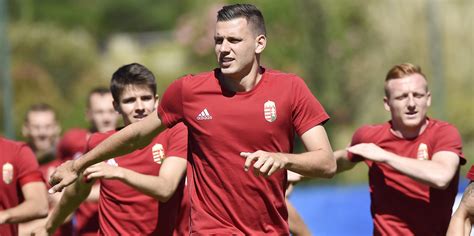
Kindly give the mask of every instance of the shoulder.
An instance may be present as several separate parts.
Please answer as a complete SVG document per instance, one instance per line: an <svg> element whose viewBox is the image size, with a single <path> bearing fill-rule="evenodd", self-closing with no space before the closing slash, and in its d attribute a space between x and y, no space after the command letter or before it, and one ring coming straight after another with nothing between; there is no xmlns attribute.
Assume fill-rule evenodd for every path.
<svg viewBox="0 0 474 236"><path fill-rule="evenodd" d="M380 124L367 124L360 127L354 132L353 139L358 138L356 139L363 140L364 140L374 135L375 134L382 134L384 130L385 131L390 128L389 124L387 123L384 123Z"/></svg>
<svg viewBox="0 0 474 236"><path fill-rule="evenodd" d="M96 146L101 142L113 134L117 132L116 130L112 130L104 133L97 132L92 134L89 139L88 144L88 148L90 149Z"/></svg>
<svg viewBox="0 0 474 236"><path fill-rule="evenodd" d="M24 142L17 141L11 140L4 138L0 137L0 147L2 147L2 150L8 153L17 153L22 149L28 149L30 150L29 146Z"/></svg>
<svg viewBox="0 0 474 236"><path fill-rule="evenodd" d="M431 124L428 126L433 130L440 131L449 131L458 132L456 127L448 122L436 119L434 119L430 118L429 121Z"/></svg>
<svg viewBox="0 0 474 236"><path fill-rule="evenodd" d="M278 70L270 69L265 69L265 76L266 76L272 80L278 81L278 82L297 83L297 84L302 83L304 84L304 80L296 74L283 72Z"/></svg>

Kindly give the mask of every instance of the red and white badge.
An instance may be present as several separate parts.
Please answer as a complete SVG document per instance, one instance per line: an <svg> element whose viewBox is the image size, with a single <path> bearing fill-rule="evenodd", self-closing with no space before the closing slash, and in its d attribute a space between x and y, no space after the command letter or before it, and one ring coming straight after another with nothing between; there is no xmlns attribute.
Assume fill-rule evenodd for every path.
<svg viewBox="0 0 474 236"><path fill-rule="evenodd" d="M421 143L418 148L417 157L418 160L428 160L429 156L428 152L428 148L426 144L422 143Z"/></svg>
<svg viewBox="0 0 474 236"><path fill-rule="evenodd" d="M2 178L5 184L9 184L12 183L13 179L14 171L13 166L12 164L7 162L7 163L4 164L2 168Z"/></svg>
<svg viewBox="0 0 474 236"><path fill-rule="evenodd" d="M264 114L265 120L267 120L269 122L274 122L277 118L276 104L272 101L268 100L270 101L265 102L264 105Z"/></svg>
<svg viewBox="0 0 474 236"><path fill-rule="evenodd" d="M165 157L164 149L162 145L163 144L156 144L152 147L152 151L153 159L156 163L161 164L162 164L162 162Z"/></svg>

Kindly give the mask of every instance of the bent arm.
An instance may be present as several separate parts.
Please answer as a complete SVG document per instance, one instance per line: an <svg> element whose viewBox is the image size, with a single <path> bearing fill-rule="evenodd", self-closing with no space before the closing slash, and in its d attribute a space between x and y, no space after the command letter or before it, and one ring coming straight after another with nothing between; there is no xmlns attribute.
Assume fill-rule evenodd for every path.
<svg viewBox="0 0 474 236"><path fill-rule="evenodd" d="M21 190L24 197L24 201L16 207L10 208L0 212L0 224L6 223L13 224L25 222L40 218L46 217L48 213L48 202L46 188L45 184L42 182L31 182L22 186Z"/></svg>
<svg viewBox="0 0 474 236"><path fill-rule="evenodd" d="M53 209L48 217L45 227L47 232L51 235L56 231L58 227L62 225L63 223L73 211L77 209L81 203L85 200L91 191L93 183L84 183L82 180L82 175L78 180L68 187L66 188L59 201L59 202Z"/></svg>
<svg viewBox="0 0 474 236"><path fill-rule="evenodd" d="M173 195L179 183L186 171L187 161L183 158L172 156L165 158L161 166L159 176L155 176L143 174L125 168L108 166L107 164L93 166L85 170L84 173L88 178L104 178L117 179L145 194L157 199L162 202L168 201Z"/></svg>
<svg viewBox="0 0 474 236"><path fill-rule="evenodd" d="M449 185L451 181L458 169L460 160L458 156L455 153L447 151L441 151L434 154L431 161L427 160L420 160L399 156L392 153L387 160L387 164L391 166L395 169L417 181L428 185L431 187L439 189L446 189Z"/></svg>
<svg viewBox="0 0 474 236"><path fill-rule="evenodd" d="M330 178L336 173L336 162L334 158L332 149L325 130L323 126L318 125L305 132L301 137L307 151L307 152L299 154L281 154L285 155L287 160L286 169L296 172L304 176L313 177L321 177Z"/></svg>
<svg viewBox="0 0 474 236"><path fill-rule="evenodd" d="M336 160L337 166L337 173L339 173L352 169L357 163L358 162L353 162L349 160L348 156L348 152L344 149L340 149L342 150L335 150L333 154Z"/></svg>

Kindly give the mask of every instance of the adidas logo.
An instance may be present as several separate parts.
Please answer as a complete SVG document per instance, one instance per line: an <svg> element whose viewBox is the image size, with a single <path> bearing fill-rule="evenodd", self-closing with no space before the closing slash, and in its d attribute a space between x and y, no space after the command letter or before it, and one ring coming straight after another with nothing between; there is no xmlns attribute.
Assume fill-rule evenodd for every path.
<svg viewBox="0 0 474 236"><path fill-rule="evenodd" d="M211 120L212 118L212 117L209 113L207 109L205 109L195 118L198 120Z"/></svg>

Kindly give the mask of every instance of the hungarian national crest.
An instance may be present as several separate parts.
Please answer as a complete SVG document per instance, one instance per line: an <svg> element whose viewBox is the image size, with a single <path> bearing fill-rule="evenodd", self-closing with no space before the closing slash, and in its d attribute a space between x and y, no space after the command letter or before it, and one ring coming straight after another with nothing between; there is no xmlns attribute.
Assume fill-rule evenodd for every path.
<svg viewBox="0 0 474 236"><path fill-rule="evenodd" d="M264 118L269 122L274 122L277 118L277 113L276 106L275 102L268 100L270 101L265 102L264 105Z"/></svg>
<svg viewBox="0 0 474 236"><path fill-rule="evenodd" d="M417 157L418 160L428 160L429 155L428 152L428 148L426 144L422 143L421 142L418 148Z"/></svg>
<svg viewBox="0 0 474 236"><path fill-rule="evenodd" d="M153 159L156 163L161 164L165 157L164 149L162 145L160 144L156 144L152 147L152 151Z"/></svg>
<svg viewBox="0 0 474 236"><path fill-rule="evenodd" d="M3 180L5 184L9 184L12 183L13 179L14 169L12 164L7 162L7 163L4 164L2 168L2 174Z"/></svg>

